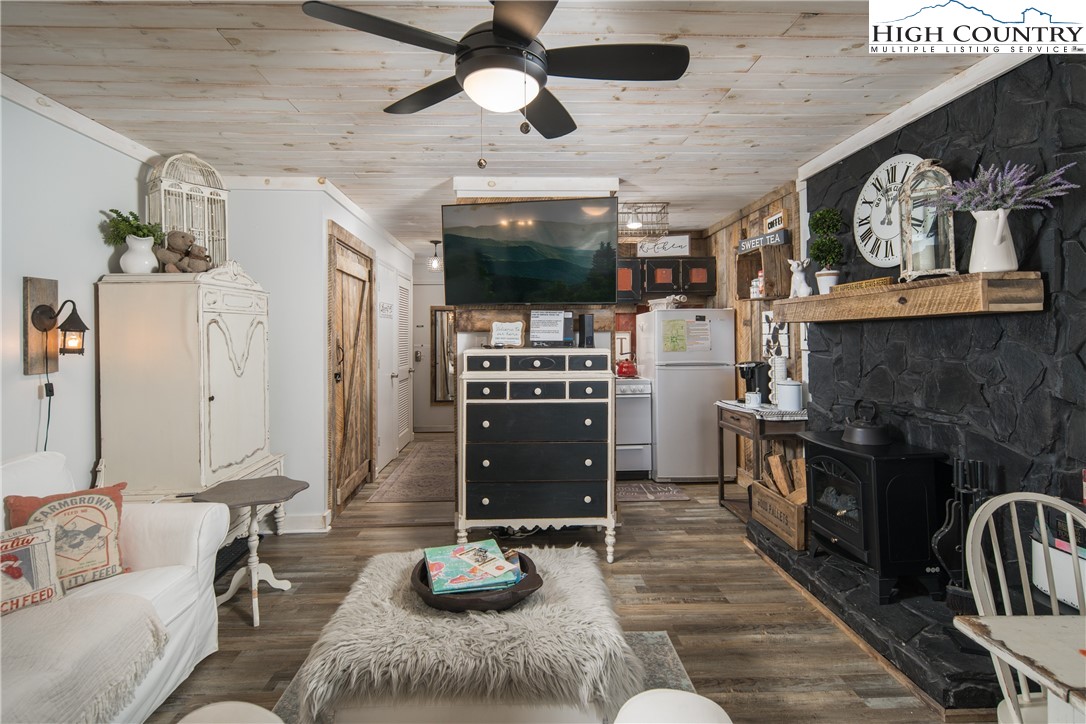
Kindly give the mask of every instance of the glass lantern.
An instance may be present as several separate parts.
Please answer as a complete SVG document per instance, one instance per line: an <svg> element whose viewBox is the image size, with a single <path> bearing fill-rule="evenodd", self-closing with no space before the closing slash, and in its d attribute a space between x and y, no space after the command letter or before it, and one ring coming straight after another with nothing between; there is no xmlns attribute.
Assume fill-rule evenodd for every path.
<svg viewBox="0 0 1086 724"><path fill-rule="evenodd" d="M935 203L941 192L952 185L952 177L946 170L940 167L938 159L927 159L916 165L906 178L899 191L899 206L901 217L901 250L900 281L907 282L920 277L958 274L955 264L955 251L952 212L936 210Z"/></svg>
<svg viewBox="0 0 1086 724"><path fill-rule="evenodd" d="M213 268L219 266L227 259L227 194L220 174L211 166L193 154L183 153L168 158L153 168L148 180L148 223L160 223L165 233L178 230L193 234L196 244L206 248Z"/></svg>

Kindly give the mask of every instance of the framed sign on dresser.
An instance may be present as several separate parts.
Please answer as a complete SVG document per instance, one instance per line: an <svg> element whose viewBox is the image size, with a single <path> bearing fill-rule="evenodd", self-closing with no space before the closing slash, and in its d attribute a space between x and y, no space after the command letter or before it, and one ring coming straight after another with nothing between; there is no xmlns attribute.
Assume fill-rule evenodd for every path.
<svg viewBox="0 0 1086 724"><path fill-rule="evenodd" d="M110 274L97 282L101 458L105 482L127 482L126 497L143 500L180 499L225 481L283 474L282 456L270 451L268 384L268 294L233 261L201 274ZM236 510L227 541L248 532L248 511ZM282 508L271 505L259 509L260 518L274 510L277 524L283 522Z"/></svg>
<svg viewBox="0 0 1086 724"><path fill-rule="evenodd" d="M464 352L457 402L458 474L456 513L457 543L466 542L468 528L481 527L539 528L573 526L604 526L607 562L613 562L615 538L614 383L609 349L532 349L472 349Z"/></svg>

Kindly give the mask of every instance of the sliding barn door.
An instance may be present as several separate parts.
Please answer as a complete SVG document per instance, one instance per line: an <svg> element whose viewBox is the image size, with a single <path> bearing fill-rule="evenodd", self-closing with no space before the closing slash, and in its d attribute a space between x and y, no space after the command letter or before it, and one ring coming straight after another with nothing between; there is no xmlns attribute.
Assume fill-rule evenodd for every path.
<svg viewBox="0 0 1086 724"><path fill-rule="evenodd" d="M342 511L353 492L374 476L374 339L373 262L360 241L335 224L330 224L330 286L329 355L330 359L329 504L334 516Z"/></svg>
<svg viewBox="0 0 1086 724"><path fill-rule="evenodd" d="M404 276L398 276L396 322L396 366L394 391L396 403L397 449L401 450L413 440L413 403L412 396L414 365L412 358L412 337L411 280Z"/></svg>

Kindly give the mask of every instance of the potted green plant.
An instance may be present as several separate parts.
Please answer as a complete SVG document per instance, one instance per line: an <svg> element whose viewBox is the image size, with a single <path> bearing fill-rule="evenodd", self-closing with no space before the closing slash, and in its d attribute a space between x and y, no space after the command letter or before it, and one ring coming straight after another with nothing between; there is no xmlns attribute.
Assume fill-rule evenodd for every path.
<svg viewBox="0 0 1086 724"><path fill-rule="evenodd" d="M151 273L157 269L158 261L152 250L152 245L163 243L165 235L160 224L156 223L151 224L143 223L135 212L123 213L117 209L110 209L109 213L113 215L107 219L106 225L105 240L107 244L116 247L126 244L128 249L121 257L119 262L123 273Z"/></svg>
<svg viewBox="0 0 1086 724"><path fill-rule="evenodd" d="M838 281L840 272L830 267L840 263L843 257L844 249L838 236L845 224L843 214L836 208L823 208L810 215L809 226L812 236L808 251L809 257L822 269L815 274L820 294L827 294Z"/></svg>

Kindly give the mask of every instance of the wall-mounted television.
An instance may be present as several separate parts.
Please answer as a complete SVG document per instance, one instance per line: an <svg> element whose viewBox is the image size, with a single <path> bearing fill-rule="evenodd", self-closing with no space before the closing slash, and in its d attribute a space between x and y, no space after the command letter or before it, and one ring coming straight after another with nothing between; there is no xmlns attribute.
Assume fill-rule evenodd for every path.
<svg viewBox="0 0 1086 724"><path fill-rule="evenodd" d="M446 305L483 304L615 304L618 211L615 197L450 205L442 206L442 221Z"/></svg>

